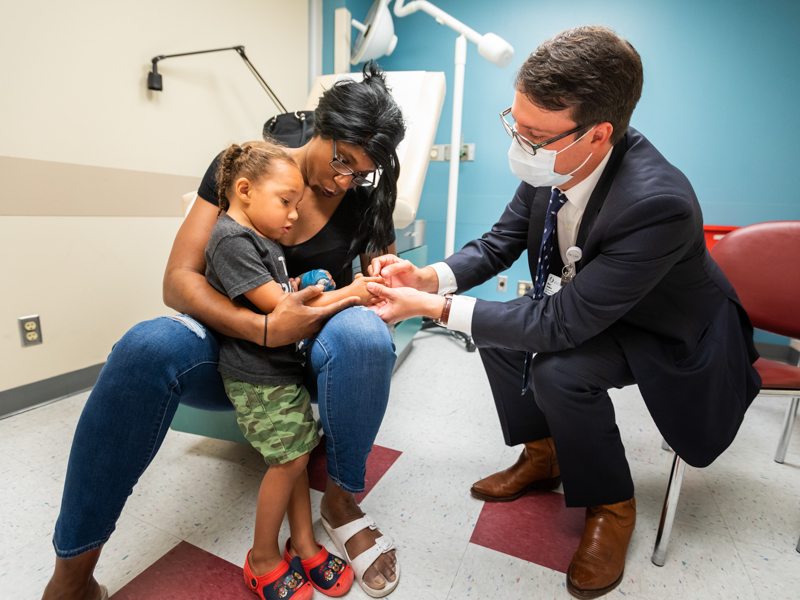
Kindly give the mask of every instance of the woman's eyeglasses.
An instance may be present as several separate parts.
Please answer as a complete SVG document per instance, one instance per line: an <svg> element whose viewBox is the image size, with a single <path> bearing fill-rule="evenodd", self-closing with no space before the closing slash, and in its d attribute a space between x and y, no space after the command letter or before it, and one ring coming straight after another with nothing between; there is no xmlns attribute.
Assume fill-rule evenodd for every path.
<svg viewBox="0 0 800 600"><path fill-rule="evenodd" d="M352 177L351 181L351 185L356 186L373 186L375 182L375 172L373 171L356 173L345 164L338 157L336 149L336 141L333 139L333 158L329 163L332 169L340 175Z"/></svg>

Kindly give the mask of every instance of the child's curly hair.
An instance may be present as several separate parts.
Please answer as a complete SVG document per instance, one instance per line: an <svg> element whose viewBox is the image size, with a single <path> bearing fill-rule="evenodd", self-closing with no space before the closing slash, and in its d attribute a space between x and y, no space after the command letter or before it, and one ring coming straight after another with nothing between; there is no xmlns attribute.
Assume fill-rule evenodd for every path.
<svg viewBox="0 0 800 600"><path fill-rule="evenodd" d="M276 161L282 161L297 166L294 160L283 147L273 142L261 141L252 141L241 145L235 144L230 145L225 151L217 171L217 179L219 202L219 214L228 209L230 205L228 194L234 182L240 177L244 177L253 182L270 173Z"/></svg>

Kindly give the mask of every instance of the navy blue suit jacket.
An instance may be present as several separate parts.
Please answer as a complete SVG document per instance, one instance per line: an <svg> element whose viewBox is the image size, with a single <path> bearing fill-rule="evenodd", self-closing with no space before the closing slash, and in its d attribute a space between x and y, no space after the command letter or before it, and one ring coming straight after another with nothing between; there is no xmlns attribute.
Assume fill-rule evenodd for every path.
<svg viewBox="0 0 800 600"><path fill-rule="evenodd" d="M666 441L689 464L700 467L708 465L732 442L745 412L762 383L752 364L758 357L752 341L753 328L732 286L706 250L701 211L690 182L640 133L631 128L616 145L585 210L576 244L584 251L574 280L558 293L538 301L527 295L505 303L477 300L473 314L472 335L478 347L498 347L535 352L553 352L573 348L606 330L620 343L649 410ZM551 188L535 188L523 182L491 231L445 260L456 276L459 293L480 284L512 265L526 248L533 280Z"/></svg>

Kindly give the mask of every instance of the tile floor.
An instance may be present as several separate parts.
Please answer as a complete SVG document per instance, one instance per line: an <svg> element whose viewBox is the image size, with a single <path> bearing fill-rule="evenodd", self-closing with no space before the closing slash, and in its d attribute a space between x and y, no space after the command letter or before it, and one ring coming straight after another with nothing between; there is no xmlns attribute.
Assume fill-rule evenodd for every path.
<svg viewBox="0 0 800 600"><path fill-rule="evenodd" d="M580 515L566 508L554 492L500 507L476 501L467 492L472 482L512 463L520 449L504 447L490 392L479 358L445 335L427 332L418 335L412 353L394 376L390 404L376 444L391 451L362 505L397 542L403 578L392 600L419 598L438 600L568 598L562 572L580 537ZM687 467L680 504L665 567L657 569L650 560L672 454L660 449L660 438L635 386L611 393L637 489L638 517L622 585L611 594L646 599L691 598L800 599L800 555L794 550L800 531L800 426L796 429L783 466L772 460L787 400L763 397L754 403L733 446L707 470ZM216 571L237 573L251 541L257 490L265 467L252 448L171 431L156 459L136 487L98 565L97 578L121 598L144 597L137 590L154 576L150 566L188 549L184 562L198 553L217 565ZM0 599L37 600L53 569L52 532L57 517L70 443L86 394L81 394L0 422ZM319 541L333 548L320 523L316 522ZM368 598L355 585L347 598ZM312 489L312 504L317 512L321 493ZM503 523L508 523L509 536L497 534Z"/></svg>

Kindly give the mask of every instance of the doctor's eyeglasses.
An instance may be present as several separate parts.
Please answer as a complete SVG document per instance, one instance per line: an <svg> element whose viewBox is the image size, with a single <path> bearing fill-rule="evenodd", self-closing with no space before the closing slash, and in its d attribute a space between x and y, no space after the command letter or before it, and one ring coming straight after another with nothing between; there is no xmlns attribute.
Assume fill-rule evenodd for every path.
<svg viewBox="0 0 800 600"><path fill-rule="evenodd" d="M373 186L375 183L375 172L373 171L356 173L343 162L338 156L336 149L336 140L333 140L333 159L328 163L334 171L340 175L352 177L351 185L356 186Z"/></svg>
<svg viewBox="0 0 800 600"><path fill-rule="evenodd" d="M510 123L506 120L506 116L510 114L512 109L508 108L499 114L505 130L509 136L516 140L523 150L529 154L535 156L537 151L542 148L563 138L586 128L586 126L579 126L571 130L537 144L532 142L520 134L516 128L516 123Z"/></svg>

